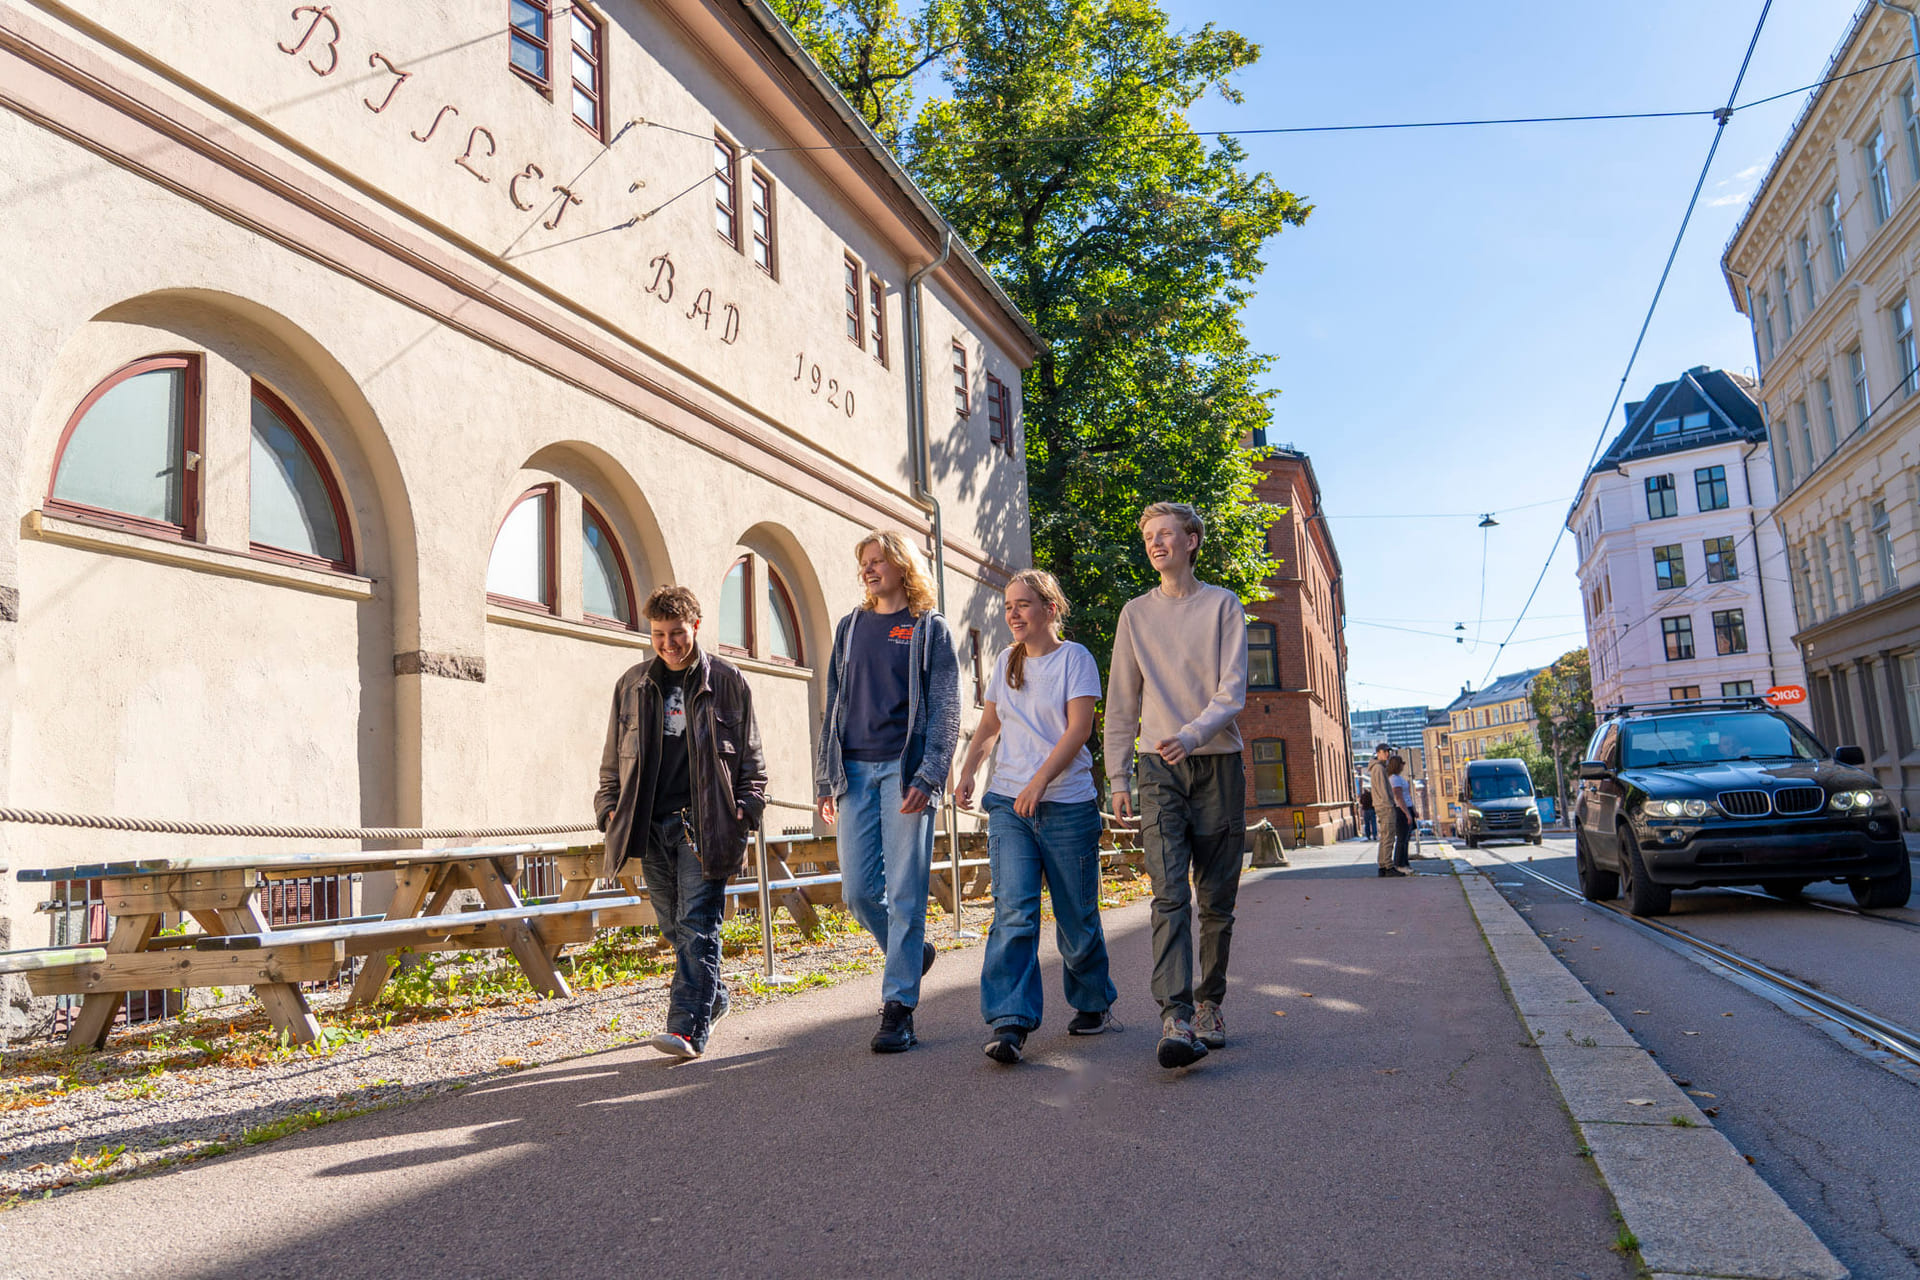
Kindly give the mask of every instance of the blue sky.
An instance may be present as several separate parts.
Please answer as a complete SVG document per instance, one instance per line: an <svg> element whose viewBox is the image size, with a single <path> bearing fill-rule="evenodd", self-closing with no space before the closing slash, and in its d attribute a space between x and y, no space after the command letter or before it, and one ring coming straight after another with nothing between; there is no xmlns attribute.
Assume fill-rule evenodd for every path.
<svg viewBox="0 0 1920 1280"><path fill-rule="evenodd" d="M1574 494L1715 129L1710 119L1246 138L1251 162L1317 206L1306 226L1275 238L1246 323L1255 347L1276 356L1269 384L1279 389L1272 437L1311 454L1346 575L1350 699L1355 708L1448 702L1465 682L1481 685ZM1241 79L1242 106L1209 97L1192 117L1200 129L1708 108L1723 104L1761 8L1761 0L1617 0L1607 5L1436 4L1389 0L1359 6L1166 0L1175 27L1193 30L1208 22L1238 30L1264 46L1260 65ZM1806 98L1802 95L1733 116L1623 401L1699 363L1751 372L1750 331L1733 308L1717 263L1724 244ZM1775 0L1740 96L1744 102L1813 82L1846 30L1856 0ZM1538 665L1585 643L1569 535L1497 672ZM1361 517L1502 511L1484 536L1474 514L1457 520ZM1479 600L1485 538L1485 622Z"/></svg>

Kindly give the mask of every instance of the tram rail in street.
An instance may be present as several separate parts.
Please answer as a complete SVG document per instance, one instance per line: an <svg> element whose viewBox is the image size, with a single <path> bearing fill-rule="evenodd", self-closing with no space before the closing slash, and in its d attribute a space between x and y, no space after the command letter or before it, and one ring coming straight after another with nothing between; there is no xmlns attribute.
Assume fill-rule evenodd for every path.
<svg viewBox="0 0 1920 1280"><path fill-rule="evenodd" d="M1707 957L1740 974L1743 978L1849 1032L1913 1067L1920 1067L1920 1032L1905 1028L1787 976L1766 965L1668 924L1637 917L1618 905L1588 900L1578 889L1534 868L1487 851L1504 866L1513 869L1588 907L1608 913L1668 943Z"/></svg>

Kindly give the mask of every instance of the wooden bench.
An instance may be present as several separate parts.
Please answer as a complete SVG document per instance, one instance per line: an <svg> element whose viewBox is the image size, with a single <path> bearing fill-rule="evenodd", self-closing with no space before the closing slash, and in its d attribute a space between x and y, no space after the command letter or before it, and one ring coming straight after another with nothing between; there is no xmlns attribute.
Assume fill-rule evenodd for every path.
<svg viewBox="0 0 1920 1280"><path fill-rule="evenodd" d="M97 963L105 959L107 953L104 947L54 947L5 952L0 952L0 973L16 972L23 973Z"/></svg>

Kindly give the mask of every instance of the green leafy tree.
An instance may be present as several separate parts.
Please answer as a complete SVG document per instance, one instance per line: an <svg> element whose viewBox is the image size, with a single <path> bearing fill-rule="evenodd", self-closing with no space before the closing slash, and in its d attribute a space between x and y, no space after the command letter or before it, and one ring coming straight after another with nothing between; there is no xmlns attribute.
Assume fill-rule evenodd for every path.
<svg viewBox="0 0 1920 1280"><path fill-rule="evenodd" d="M1551 779L1551 759L1558 758L1563 786L1571 782L1582 754L1596 727L1588 652L1584 647L1567 652L1533 678L1530 702L1542 738L1549 746L1549 783Z"/></svg>
<svg viewBox="0 0 1920 1280"><path fill-rule="evenodd" d="M768 0L769 4L888 146L896 149L914 105L914 79L958 48L952 0L930 0L916 14L904 15L897 0Z"/></svg>

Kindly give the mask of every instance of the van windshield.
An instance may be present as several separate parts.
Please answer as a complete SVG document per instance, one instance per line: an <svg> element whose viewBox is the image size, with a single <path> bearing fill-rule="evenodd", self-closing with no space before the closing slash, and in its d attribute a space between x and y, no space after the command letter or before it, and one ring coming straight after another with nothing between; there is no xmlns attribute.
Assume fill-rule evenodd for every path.
<svg viewBox="0 0 1920 1280"><path fill-rule="evenodd" d="M1512 772L1478 774L1469 778L1470 797L1475 800L1486 800L1528 797L1532 795L1533 789L1527 775Z"/></svg>

